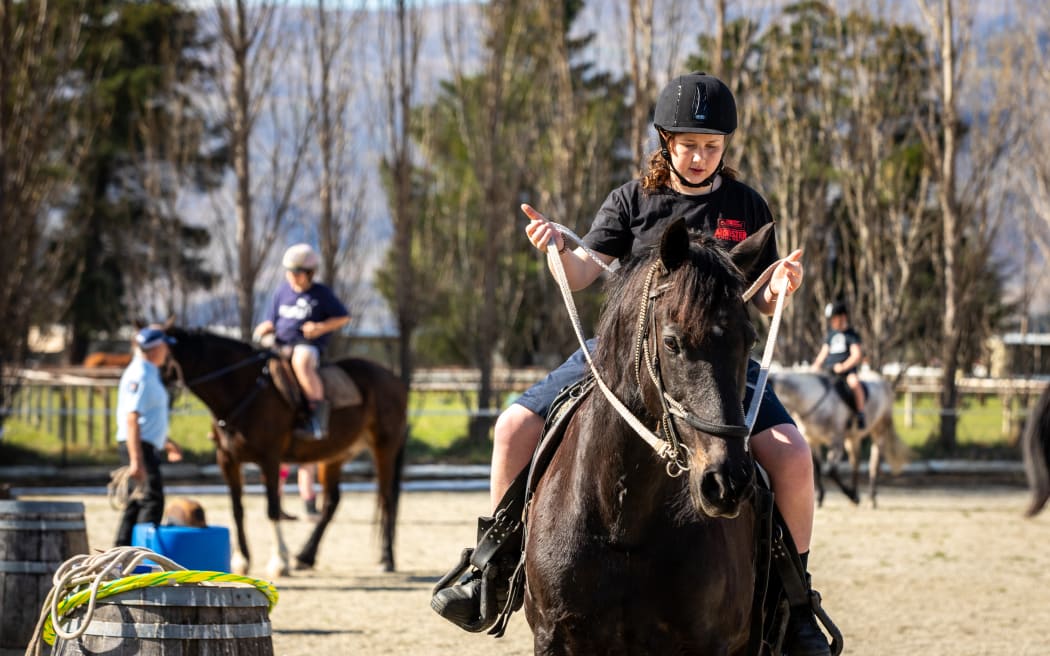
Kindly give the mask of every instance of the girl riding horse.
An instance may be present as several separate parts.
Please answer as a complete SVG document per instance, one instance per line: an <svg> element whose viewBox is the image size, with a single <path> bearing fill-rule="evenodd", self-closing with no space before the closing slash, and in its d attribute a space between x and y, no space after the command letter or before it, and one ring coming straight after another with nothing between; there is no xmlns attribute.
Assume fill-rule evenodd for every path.
<svg viewBox="0 0 1050 656"><path fill-rule="evenodd" d="M553 239L571 289L578 290L591 284L602 271L593 256L605 264L649 253L671 221L683 217L691 232L712 236L728 250L773 220L764 198L742 182L723 160L729 138L738 126L734 95L720 79L699 72L676 77L660 94L653 117L661 147L650 156L646 174L612 191L602 206L581 246L571 251L561 233L540 213L525 204L522 208L531 221L525 230L532 245L543 251ZM813 471L809 447L771 391L764 398L751 441L755 457L769 473L779 508L804 566L808 558L814 511ZM517 475L528 464L537 445L549 407L562 388L584 376L586 368L580 351L521 397L497 421L494 440L491 492L492 505L495 509ZM799 604L791 610L786 647L793 656L825 656L831 652L808 604ZM482 585L477 571L469 580L437 592L431 606L456 623L470 623L477 616ZM770 315L778 295L790 295L800 286L803 275L800 250L779 261L769 282L754 296L754 307ZM764 265L778 262L774 244L757 258ZM748 382L753 383L759 372L753 362L748 368ZM800 584L808 590L808 580Z"/></svg>

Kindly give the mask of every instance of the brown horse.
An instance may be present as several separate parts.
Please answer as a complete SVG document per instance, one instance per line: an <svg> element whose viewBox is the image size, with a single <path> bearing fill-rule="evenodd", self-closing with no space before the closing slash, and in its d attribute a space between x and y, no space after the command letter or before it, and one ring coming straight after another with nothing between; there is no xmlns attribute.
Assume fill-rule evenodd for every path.
<svg viewBox="0 0 1050 656"><path fill-rule="evenodd" d="M126 367L132 361L132 355L130 352L126 353L102 352L94 352L86 356L82 364L83 367L88 368L121 367Z"/></svg>
<svg viewBox="0 0 1050 656"><path fill-rule="evenodd" d="M635 432L602 394L593 389L581 402L529 505L525 554L525 611L534 633L535 654L672 654L737 655L749 649L756 584L756 511L752 503L755 468L749 450L743 405L748 354L756 336L742 298L743 278L731 258L710 239L691 244L683 222L677 221L665 233L654 257L629 264L610 282L594 360L600 375L633 416L651 431L659 432L669 448L659 453Z"/></svg>
<svg viewBox="0 0 1050 656"><path fill-rule="evenodd" d="M242 462L254 462L259 466L266 489L268 517L274 530L274 549L266 572L272 577L288 573L288 555L280 527L279 472L281 462L319 462L319 480L325 495L320 519L296 559L299 568L313 567L321 539L340 501L340 477L343 464L368 447L372 456L378 487L378 506L382 543L381 562L385 571L394 570L393 544L407 429L407 386L389 370L366 359L351 358L336 362L361 390L362 403L332 410L328 437L322 440L305 440L292 437L300 412L277 387L270 373L277 353L204 331L170 327L165 331L176 340L170 350L181 380L212 411L218 431L217 460L230 491L239 547L232 564L236 572L247 572L250 557L243 526L243 494Z"/></svg>

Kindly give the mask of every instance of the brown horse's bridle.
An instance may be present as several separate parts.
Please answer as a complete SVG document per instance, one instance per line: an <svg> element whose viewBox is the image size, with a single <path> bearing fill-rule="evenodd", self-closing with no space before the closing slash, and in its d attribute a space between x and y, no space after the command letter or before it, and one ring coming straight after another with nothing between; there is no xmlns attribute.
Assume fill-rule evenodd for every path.
<svg viewBox="0 0 1050 656"><path fill-rule="evenodd" d="M171 357L179 382L189 390L195 385L217 379L251 364L270 359L273 354L267 351L258 351L252 356L200 376L186 382L181 366L175 358ZM268 369L265 365L256 379L255 386L227 416L222 418L216 418L216 425L225 430L227 426L243 412L258 395L265 386Z"/></svg>
<svg viewBox="0 0 1050 656"><path fill-rule="evenodd" d="M694 428L710 435L727 439L746 439L751 431L746 424L721 424L704 419L689 410L666 391L660 370L659 349L650 347L650 337L656 335L655 301L668 288L666 284L652 288L657 273L664 269L662 262L656 260L647 273L643 288L636 326L636 336L634 350L634 363L635 377L640 389L644 384L641 370L643 361L650 378L656 388L662 408L660 429L670 446L669 450L668 475L676 477L689 470L688 458L689 448L682 442L672 417L678 417Z"/></svg>

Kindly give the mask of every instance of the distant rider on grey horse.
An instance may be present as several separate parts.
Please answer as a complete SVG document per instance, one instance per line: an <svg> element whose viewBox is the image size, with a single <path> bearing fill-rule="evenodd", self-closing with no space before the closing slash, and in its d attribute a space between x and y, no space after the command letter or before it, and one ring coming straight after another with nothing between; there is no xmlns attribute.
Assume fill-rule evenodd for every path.
<svg viewBox="0 0 1050 656"><path fill-rule="evenodd" d="M847 306L842 301L826 305L825 314L830 326L824 342L811 367L816 371L827 371L833 375L843 378L854 395L855 400L857 428L863 430L865 426L865 397L863 387L857 374L857 369L864 357L860 337L851 326Z"/></svg>

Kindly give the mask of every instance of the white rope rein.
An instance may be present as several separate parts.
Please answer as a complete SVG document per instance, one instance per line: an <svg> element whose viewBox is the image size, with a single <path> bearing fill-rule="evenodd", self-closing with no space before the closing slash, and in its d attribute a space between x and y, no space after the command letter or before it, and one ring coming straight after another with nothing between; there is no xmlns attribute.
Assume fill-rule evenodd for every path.
<svg viewBox="0 0 1050 656"><path fill-rule="evenodd" d="M549 266L558 285L575 333L596 383L612 406L631 427L643 439L662 457L673 457L673 447L666 441L656 435L636 418L605 384L597 370L583 336L578 314L554 238L547 243L547 258ZM786 294L776 296L776 302L768 336L752 400L746 416L748 436L745 440L746 445L754 425L765 389ZM596 253L584 245L582 239L570 229L558 223L549 222L554 228L577 243L587 255L606 271L613 272L613 268L605 264ZM742 295L744 302L748 302L771 277L778 261L769 266Z"/></svg>
<svg viewBox="0 0 1050 656"><path fill-rule="evenodd" d="M547 245L547 259L559 288L573 328L587 362L593 374L596 383L610 403L637 434L641 437L662 457L669 455L671 451L671 446L652 432L633 415L608 387L599 374L583 336L579 317L559 254L555 240L551 239ZM582 240L569 229L557 223L551 223L554 227L581 245L589 256L607 271L613 270L598 258L596 253L582 245Z"/></svg>

